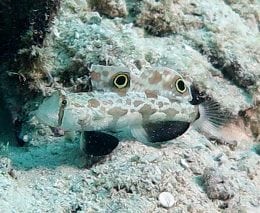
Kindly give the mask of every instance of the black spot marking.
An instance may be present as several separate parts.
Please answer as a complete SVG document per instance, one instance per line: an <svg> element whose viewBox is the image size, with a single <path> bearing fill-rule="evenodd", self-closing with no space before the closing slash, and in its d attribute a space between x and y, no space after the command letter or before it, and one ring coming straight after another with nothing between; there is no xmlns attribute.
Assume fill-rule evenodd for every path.
<svg viewBox="0 0 260 213"><path fill-rule="evenodd" d="M148 136L148 140L153 143L159 142L163 142L171 140L181 135L188 129L190 124L189 122L179 121L161 121L163 122L149 123L144 126L144 128Z"/></svg>
<svg viewBox="0 0 260 213"><path fill-rule="evenodd" d="M84 147L83 145L83 150L86 154L94 156L103 156L109 154L118 146L119 142L119 140L115 137L109 134L101 132L95 131L85 131L83 134L83 141Z"/></svg>

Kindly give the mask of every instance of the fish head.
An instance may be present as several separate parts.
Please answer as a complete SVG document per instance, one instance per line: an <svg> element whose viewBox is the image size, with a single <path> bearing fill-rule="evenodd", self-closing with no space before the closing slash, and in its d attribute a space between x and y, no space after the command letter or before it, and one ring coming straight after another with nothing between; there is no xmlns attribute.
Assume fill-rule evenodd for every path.
<svg viewBox="0 0 260 213"><path fill-rule="evenodd" d="M75 131L84 130L86 131L96 129L100 126L107 121L107 117L104 113L104 110L99 108L99 103L96 97L98 93L97 92L96 96L92 93L67 93L60 91L56 91L49 97L45 98L36 111L35 114L39 121L49 126L54 127L58 127L66 131Z"/></svg>
<svg viewBox="0 0 260 213"><path fill-rule="evenodd" d="M62 104L62 96L60 92L56 91L50 97L46 97L35 112L35 114L38 120L43 123L49 126L54 127L58 127L59 125L59 114Z"/></svg>
<svg viewBox="0 0 260 213"><path fill-rule="evenodd" d="M88 130L92 130L93 122L95 114L93 111L97 108L94 107L94 103L90 101L93 100L92 94L91 96L90 93L67 93L66 96L66 107L60 110L60 123L59 121L60 126L63 130L68 131ZM92 103L93 105L89 104Z"/></svg>

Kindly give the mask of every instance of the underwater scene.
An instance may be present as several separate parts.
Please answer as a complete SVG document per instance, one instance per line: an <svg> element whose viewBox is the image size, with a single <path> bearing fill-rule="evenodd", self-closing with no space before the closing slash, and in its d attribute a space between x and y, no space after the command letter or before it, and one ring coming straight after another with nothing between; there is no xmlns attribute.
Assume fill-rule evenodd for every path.
<svg viewBox="0 0 260 213"><path fill-rule="evenodd" d="M260 4L258 0L66 0L0 0L0 190L0 213L36 212L81 213L251 213L260 213Z"/></svg>

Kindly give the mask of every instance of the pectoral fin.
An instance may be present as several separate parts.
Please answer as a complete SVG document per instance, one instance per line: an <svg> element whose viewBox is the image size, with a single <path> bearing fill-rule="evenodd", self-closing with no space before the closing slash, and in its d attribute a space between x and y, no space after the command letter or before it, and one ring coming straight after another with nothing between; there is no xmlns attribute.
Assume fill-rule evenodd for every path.
<svg viewBox="0 0 260 213"><path fill-rule="evenodd" d="M81 145L80 143L81 148L86 154L94 156L103 156L109 154L116 148L119 143L119 140L115 137L109 134L97 131L83 131L81 137Z"/></svg>

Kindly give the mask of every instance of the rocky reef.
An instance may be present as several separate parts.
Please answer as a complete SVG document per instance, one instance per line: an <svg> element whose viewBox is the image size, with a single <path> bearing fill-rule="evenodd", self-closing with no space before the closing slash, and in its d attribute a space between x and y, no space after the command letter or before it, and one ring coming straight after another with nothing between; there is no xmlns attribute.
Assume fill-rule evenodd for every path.
<svg viewBox="0 0 260 213"><path fill-rule="evenodd" d="M1 56L0 77L1 81L0 90L1 97L0 114L10 113L3 117L1 127L0 160L0 197L4 198L0 203L0 209L18 211L25 209L45 211L124 212L207 212L210 208L211 212L258 212L260 207L259 168L260 118L260 3L256 0L245 1L219 0L206 1L166 0L62 0L48 0L35 3L29 0L17 1L5 1L0 2L1 9L6 8L0 14L2 23L0 44ZM131 141L124 142L112 154L88 169L83 167L88 161L79 149L77 136L73 143L64 137L62 130L52 129L36 120L33 112L45 97L62 88L71 92L85 92L86 77L92 64L127 67L132 73L151 67L168 67L177 71L232 114L236 119L221 132L221 138L212 138L193 129L160 150ZM175 200L173 205L168 211L158 200L159 193L166 191L172 194ZM13 202L12 196L16 196L18 204ZM24 193L29 196L25 203Z"/></svg>

